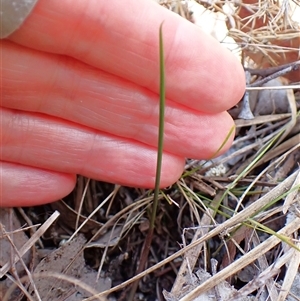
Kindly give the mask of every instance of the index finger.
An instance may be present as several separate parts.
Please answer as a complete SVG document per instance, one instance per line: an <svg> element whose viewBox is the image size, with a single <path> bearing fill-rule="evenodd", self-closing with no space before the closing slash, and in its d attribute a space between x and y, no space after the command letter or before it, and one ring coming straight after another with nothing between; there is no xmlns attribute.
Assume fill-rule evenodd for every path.
<svg viewBox="0 0 300 301"><path fill-rule="evenodd" d="M104 1L92 0L88 1L70 0L40 0L31 14L20 29L10 36L10 40L25 46L48 52L71 56L88 64L138 84L158 93L159 88L158 32L160 24L164 21L163 31L165 51L166 79L166 97L188 107L205 112L220 112L233 106L240 98L244 91L244 76L242 68L237 59L227 50L222 47L217 41L203 33L199 28L175 14L161 7L153 1L147 0L137 0L120 1L116 0Z"/></svg>

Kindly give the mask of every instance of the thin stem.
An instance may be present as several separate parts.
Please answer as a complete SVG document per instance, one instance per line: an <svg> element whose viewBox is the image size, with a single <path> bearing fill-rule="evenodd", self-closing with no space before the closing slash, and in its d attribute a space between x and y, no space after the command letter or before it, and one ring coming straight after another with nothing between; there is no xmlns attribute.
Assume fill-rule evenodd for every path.
<svg viewBox="0 0 300 301"><path fill-rule="evenodd" d="M165 104L165 76L164 55L163 40L162 31L162 27L163 23L161 23L159 31L159 35L160 69L160 94L159 117L159 125L158 146L157 161L155 186L153 206L151 218L150 223L150 228L154 228L155 221L158 204L158 200L161 174L162 162L163 149L164 135L164 126Z"/></svg>
<svg viewBox="0 0 300 301"><path fill-rule="evenodd" d="M159 122L158 145L157 159L156 174L154 196L151 215L149 229L141 251L140 261L136 273L136 275L140 274L144 269L145 264L147 260L151 245L154 231L156 215L158 204L159 194L160 188L161 169L162 165L163 143L164 133L164 123L165 101L165 77L164 54L163 43L162 28L163 22L159 29L159 50L160 72L160 93L159 116ZM138 285L139 281L135 281L132 285L128 298L129 301L133 301Z"/></svg>

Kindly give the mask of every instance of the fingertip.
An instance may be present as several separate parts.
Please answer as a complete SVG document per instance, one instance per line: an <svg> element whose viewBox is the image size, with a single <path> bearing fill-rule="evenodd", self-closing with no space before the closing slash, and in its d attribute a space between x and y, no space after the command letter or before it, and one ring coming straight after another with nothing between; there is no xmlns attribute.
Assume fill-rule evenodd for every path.
<svg viewBox="0 0 300 301"><path fill-rule="evenodd" d="M161 175L160 188L164 188L174 184L181 176L184 169L185 160L184 158L172 155L165 154L165 160L163 160L162 170ZM154 188L155 183L154 181L153 186Z"/></svg>
<svg viewBox="0 0 300 301"><path fill-rule="evenodd" d="M61 198L67 195L74 189L76 182L76 176L72 174L67 174L50 171L12 163L5 162L1 162L0 167L0 193L1 197L0 202L0 207L19 207L39 205L59 200Z"/></svg>
<svg viewBox="0 0 300 301"><path fill-rule="evenodd" d="M200 159L204 159L209 160L213 158L217 157L227 152L231 146L233 142L235 135L235 131L236 129L234 121L227 111L218 114L218 124L217 122L213 132L209 137L209 131L207 134L207 138L204 139L206 146L209 151L204 154Z"/></svg>
<svg viewBox="0 0 300 301"><path fill-rule="evenodd" d="M157 163L157 150L153 148L145 148L143 151L143 155L129 156L127 164L121 166L114 165L109 172L99 174L93 173L91 177L98 180L109 182L131 187L138 187L147 189L151 189L155 188ZM164 188L174 184L180 177L183 171L185 162L185 158L164 152L162 159L159 187ZM108 168L104 169L108 171Z"/></svg>
<svg viewBox="0 0 300 301"><path fill-rule="evenodd" d="M223 95L221 94L218 96L224 100L220 99L219 103L225 103L224 110L227 110L236 105L242 98L245 91L246 86L245 73L242 65L234 54L231 53L228 49L224 49L225 51L224 55L225 59L224 64L220 64L221 68L220 73L222 75L221 82L216 82L216 89L222 85L222 78L224 83L226 82L226 86L224 86L223 91Z"/></svg>

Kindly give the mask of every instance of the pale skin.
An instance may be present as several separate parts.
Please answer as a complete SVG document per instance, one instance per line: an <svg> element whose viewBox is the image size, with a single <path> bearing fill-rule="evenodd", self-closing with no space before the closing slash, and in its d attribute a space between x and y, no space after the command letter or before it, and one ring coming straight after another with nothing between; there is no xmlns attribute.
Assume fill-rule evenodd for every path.
<svg viewBox="0 0 300 301"><path fill-rule="evenodd" d="M186 157L198 159L210 158L224 141L234 124L226 110L235 105L243 95L245 86L243 70L237 59L212 38L204 34L199 28L150 0L107 1L91 0L87 1L71 0L40 0L24 24L8 38L1 41L2 62L1 69L1 139L0 206L27 206L55 201L71 192L75 185L77 174L103 181L138 187L153 187L155 178L159 95L159 26L164 20L163 31L165 53L167 106L165 116L165 136L161 188L174 183L181 175ZM222 151L229 149L233 137L233 133Z"/></svg>

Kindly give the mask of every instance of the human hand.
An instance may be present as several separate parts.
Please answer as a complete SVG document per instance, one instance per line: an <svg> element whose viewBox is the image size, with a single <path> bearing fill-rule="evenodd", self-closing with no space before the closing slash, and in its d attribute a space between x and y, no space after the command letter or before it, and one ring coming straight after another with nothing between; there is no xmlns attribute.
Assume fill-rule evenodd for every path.
<svg viewBox="0 0 300 301"><path fill-rule="evenodd" d="M162 187L172 184L179 178L183 169L185 157L203 159L211 157L223 143L233 125L232 119L225 111L237 103L244 92L244 75L241 65L233 55L212 38L204 34L199 28L150 0L140 0L118 1L40 0L22 26L7 39L1 41L2 60L1 73L1 137L0 206L26 206L54 201L68 194L74 187L77 173L95 179L137 187L153 187L155 179L159 102L159 65L158 34L160 24L164 21L163 29L166 76L166 97L164 149L161 183ZM227 150L232 141L233 135L222 150Z"/></svg>

